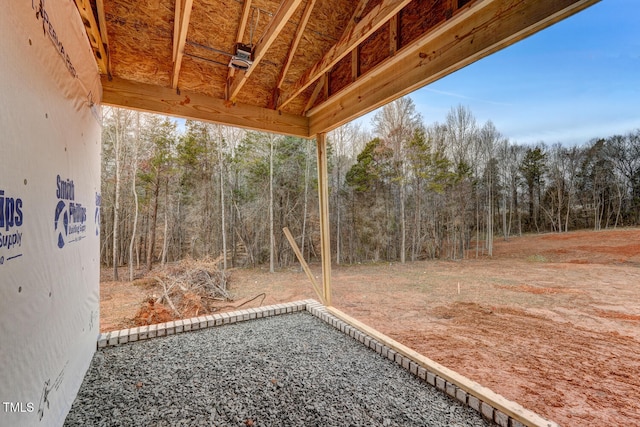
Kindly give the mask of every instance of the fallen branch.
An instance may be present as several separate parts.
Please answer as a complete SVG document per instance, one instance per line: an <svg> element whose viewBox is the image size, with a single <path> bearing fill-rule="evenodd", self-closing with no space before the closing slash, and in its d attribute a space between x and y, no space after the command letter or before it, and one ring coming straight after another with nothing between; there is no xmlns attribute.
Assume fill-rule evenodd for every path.
<svg viewBox="0 0 640 427"><path fill-rule="evenodd" d="M174 312L176 316L181 317L180 313L175 306L169 296L169 291L175 284L168 288L167 287L164 281L158 277L154 277L154 279L160 283L163 286L164 292L156 301L156 303L161 303L163 299L167 299L166 300L171 308Z"/></svg>

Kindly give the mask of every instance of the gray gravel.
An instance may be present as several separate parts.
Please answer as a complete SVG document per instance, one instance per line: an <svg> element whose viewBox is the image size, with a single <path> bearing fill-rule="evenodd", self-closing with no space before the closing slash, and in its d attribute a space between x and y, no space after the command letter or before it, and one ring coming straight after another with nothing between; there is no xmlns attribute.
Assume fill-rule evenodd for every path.
<svg viewBox="0 0 640 427"><path fill-rule="evenodd" d="M492 426L476 412L462 405L361 344L306 312L254 320L102 349L96 353L77 397L65 422L66 426L299 426Z"/></svg>

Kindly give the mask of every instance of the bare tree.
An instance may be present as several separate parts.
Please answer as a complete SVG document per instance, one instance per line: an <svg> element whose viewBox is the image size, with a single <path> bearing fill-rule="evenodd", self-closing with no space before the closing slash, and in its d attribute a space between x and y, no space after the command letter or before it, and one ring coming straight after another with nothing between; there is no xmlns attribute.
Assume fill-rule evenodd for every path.
<svg viewBox="0 0 640 427"><path fill-rule="evenodd" d="M375 131L388 145L391 149L393 154L393 163L394 179L399 185L399 198L401 235L400 256L401 263L405 263L406 249L406 217L405 213L406 201L406 181L407 175L405 147L416 129L421 126L422 119L410 97L406 96L386 105L374 116L374 125Z"/></svg>
<svg viewBox="0 0 640 427"><path fill-rule="evenodd" d="M135 112L136 122L135 138L133 140L132 172L131 188L134 198L134 205L135 209L134 211L133 228L129 246L129 280L134 281L134 264L133 260L134 246L136 236L138 217L139 206L138 195L136 187L136 180L138 161L138 149L140 142L140 112Z"/></svg>
<svg viewBox="0 0 640 427"><path fill-rule="evenodd" d="M270 272L275 273L275 242L274 219L274 152L276 139L273 134L268 134L269 146L269 252Z"/></svg>

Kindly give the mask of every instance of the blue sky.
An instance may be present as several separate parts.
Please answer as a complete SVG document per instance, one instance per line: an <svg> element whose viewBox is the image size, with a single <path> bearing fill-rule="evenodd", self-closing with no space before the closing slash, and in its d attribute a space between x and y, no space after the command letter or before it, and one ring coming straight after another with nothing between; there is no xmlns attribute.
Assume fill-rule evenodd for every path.
<svg viewBox="0 0 640 427"><path fill-rule="evenodd" d="M582 144L595 137L605 137L634 130L640 127L640 2L636 0L605 0L528 38L498 52L411 94L418 110L426 123L443 122L451 107L461 104L469 107L479 125L491 119L499 131L513 142L533 144L542 140L548 144L560 142L566 145ZM371 113L362 120L371 120Z"/></svg>

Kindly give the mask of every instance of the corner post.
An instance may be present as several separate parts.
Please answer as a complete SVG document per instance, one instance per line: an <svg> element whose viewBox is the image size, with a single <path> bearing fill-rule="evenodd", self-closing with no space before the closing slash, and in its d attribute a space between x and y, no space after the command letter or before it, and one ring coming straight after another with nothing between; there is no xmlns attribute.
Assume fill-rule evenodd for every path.
<svg viewBox="0 0 640 427"><path fill-rule="evenodd" d="M320 228L321 240L322 283L322 289L327 307L332 305L331 296L331 250L330 239L329 216L328 170L327 163L327 150L326 133L319 133L316 138L317 146L318 193L319 199Z"/></svg>

